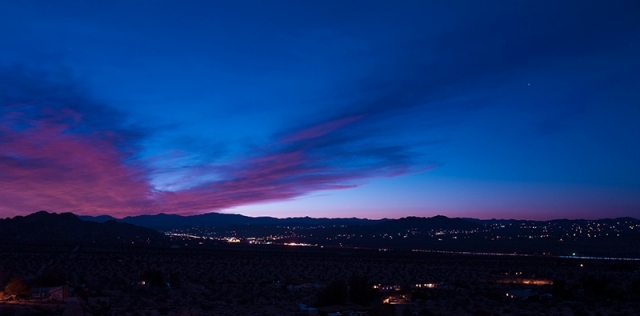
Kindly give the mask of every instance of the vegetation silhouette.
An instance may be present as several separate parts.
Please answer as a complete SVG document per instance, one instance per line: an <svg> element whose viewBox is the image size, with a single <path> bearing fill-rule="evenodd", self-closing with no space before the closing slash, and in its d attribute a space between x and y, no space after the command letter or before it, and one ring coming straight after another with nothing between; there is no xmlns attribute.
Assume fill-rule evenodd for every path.
<svg viewBox="0 0 640 316"><path fill-rule="evenodd" d="M14 277L11 278L4 291L8 295L14 295L17 297L22 298L27 296L31 294L31 290L27 283L21 278Z"/></svg>

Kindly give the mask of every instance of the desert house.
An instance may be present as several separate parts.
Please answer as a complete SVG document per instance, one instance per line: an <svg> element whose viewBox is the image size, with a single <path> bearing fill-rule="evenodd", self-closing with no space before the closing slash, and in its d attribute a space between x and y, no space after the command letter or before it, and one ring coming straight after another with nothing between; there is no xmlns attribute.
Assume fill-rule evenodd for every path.
<svg viewBox="0 0 640 316"><path fill-rule="evenodd" d="M60 301L63 301L70 296L69 293L69 288L66 284L61 286L51 287L37 287L31 288L31 297L41 299L48 299Z"/></svg>

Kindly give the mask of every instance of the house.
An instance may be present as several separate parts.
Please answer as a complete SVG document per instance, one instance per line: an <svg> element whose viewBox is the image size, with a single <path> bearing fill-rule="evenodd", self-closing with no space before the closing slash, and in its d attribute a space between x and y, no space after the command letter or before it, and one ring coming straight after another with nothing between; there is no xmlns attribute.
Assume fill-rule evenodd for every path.
<svg viewBox="0 0 640 316"><path fill-rule="evenodd" d="M506 293L506 295L508 298L517 299L525 299L531 296L532 295L532 291L528 289L524 290L511 290Z"/></svg>
<svg viewBox="0 0 640 316"><path fill-rule="evenodd" d="M31 293L32 291L31 297L41 299L47 298L52 300L63 301L70 296L69 293L69 289L67 285L52 287L37 287L31 288Z"/></svg>
<svg viewBox="0 0 640 316"><path fill-rule="evenodd" d="M402 290L402 286L400 285L386 285L376 284L378 285L374 285L373 288L378 290L382 292L394 291L398 291Z"/></svg>
<svg viewBox="0 0 640 316"><path fill-rule="evenodd" d="M411 295L407 293L403 294L392 294L384 298L383 301L384 304L406 304L410 303L411 299Z"/></svg>
<svg viewBox="0 0 640 316"><path fill-rule="evenodd" d="M318 315L318 311L316 308L310 307L304 304L298 304L298 309L295 315L306 316L316 316Z"/></svg>
<svg viewBox="0 0 640 316"><path fill-rule="evenodd" d="M144 280L139 280L137 281L132 281L129 283L130 285L139 286L147 286L148 284L148 282Z"/></svg>
<svg viewBox="0 0 640 316"><path fill-rule="evenodd" d="M355 316L363 316L367 315L367 312L372 308L358 305L354 304L349 304L345 305L337 305L329 306L318 308L319 311L328 314L326 315Z"/></svg>

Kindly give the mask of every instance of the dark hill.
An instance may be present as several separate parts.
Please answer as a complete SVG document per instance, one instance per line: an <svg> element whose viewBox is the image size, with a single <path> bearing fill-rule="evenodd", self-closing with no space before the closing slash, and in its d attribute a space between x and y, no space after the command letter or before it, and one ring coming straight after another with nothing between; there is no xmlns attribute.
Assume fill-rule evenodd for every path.
<svg viewBox="0 0 640 316"><path fill-rule="evenodd" d="M430 218L418 217L407 217L394 220L390 220L374 225L377 230L389 232L404 232L408 230L428 231L431 230L451 230L468 231L481 228L482 224L458 218L450 218L439 215Z"/></svg>
<svg viewBox="0 0 640 316"><path fill-rule="evenodd" d="M18 243L55 243L94 244L162 245L168 243L168 237L154 230L129 224L112 221L107 221L102 223L83 221L71 213L50 213L41 211L27 216L18 216L8 219L0 219L0 238L1 242Z"/></svg>
<svg viewBox="0 0 640 316"><path fill-rule="evenodd" d="M253 218L241 215L229 214L210 213L190 216L184 216L172 214L165 214L161 213L156 215L142 215L131 217L126 217L119 221L122 222L155 229L164 230L179 228L185 228L198 226L205 227L219 227L231 225L241 225L250 224L256 221L256 218Z"/></svg>
<svg viewBox="0 0 640 316"><path fill-rule="evenodd" d="M299 225L303 226L320 225L335 226L344 225L370 225L383 221L354 218L312 218L308 217L288 218L260 217L250 217L236 214L214 213L186 216L160 213L155 215L143 215L127 217L119 220L107 215L98 216L94 217L90 216L80 216L79 218L86 221L99 222L104 222L108 220L115 220L119 222L133 224L139 226L160 230L182 229L194 227L225 227L243 225L272 226L273 225Z"/></svg>

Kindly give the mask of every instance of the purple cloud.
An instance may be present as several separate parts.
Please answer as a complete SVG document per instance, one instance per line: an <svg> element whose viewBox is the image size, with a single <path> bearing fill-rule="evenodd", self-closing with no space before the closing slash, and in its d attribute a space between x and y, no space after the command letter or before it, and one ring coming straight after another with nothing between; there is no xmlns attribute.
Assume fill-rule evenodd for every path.
<svg viewBox="0 0 640 316"><path fill-rule="evenodd" d="M0 86L3 97L0 110L0 190L0 213L4 215L24 214L43 209L60 212L69 211L81 214L107 214L118 216L160 213L190 214L221 210L231 207L268 201L286 200L320 190L334 190L354 187L373 177L387 177L422 171L425 167L415 163L406 149L400 146L366 145L361 137L347 136L355 132L350 124L364 119L366 115L352 115L308 126L261 146L249 153L239 154L223 165L204 162L187 167L177 181L188 182L194 179L206 179L171 190L151 185L154 175L163 173L139 155L140 143L154 129L125 126L122 114L92 100L71 81L61 84L39 79L27 71L13 68L4 71L0 76L10 80Z"/></svg>

